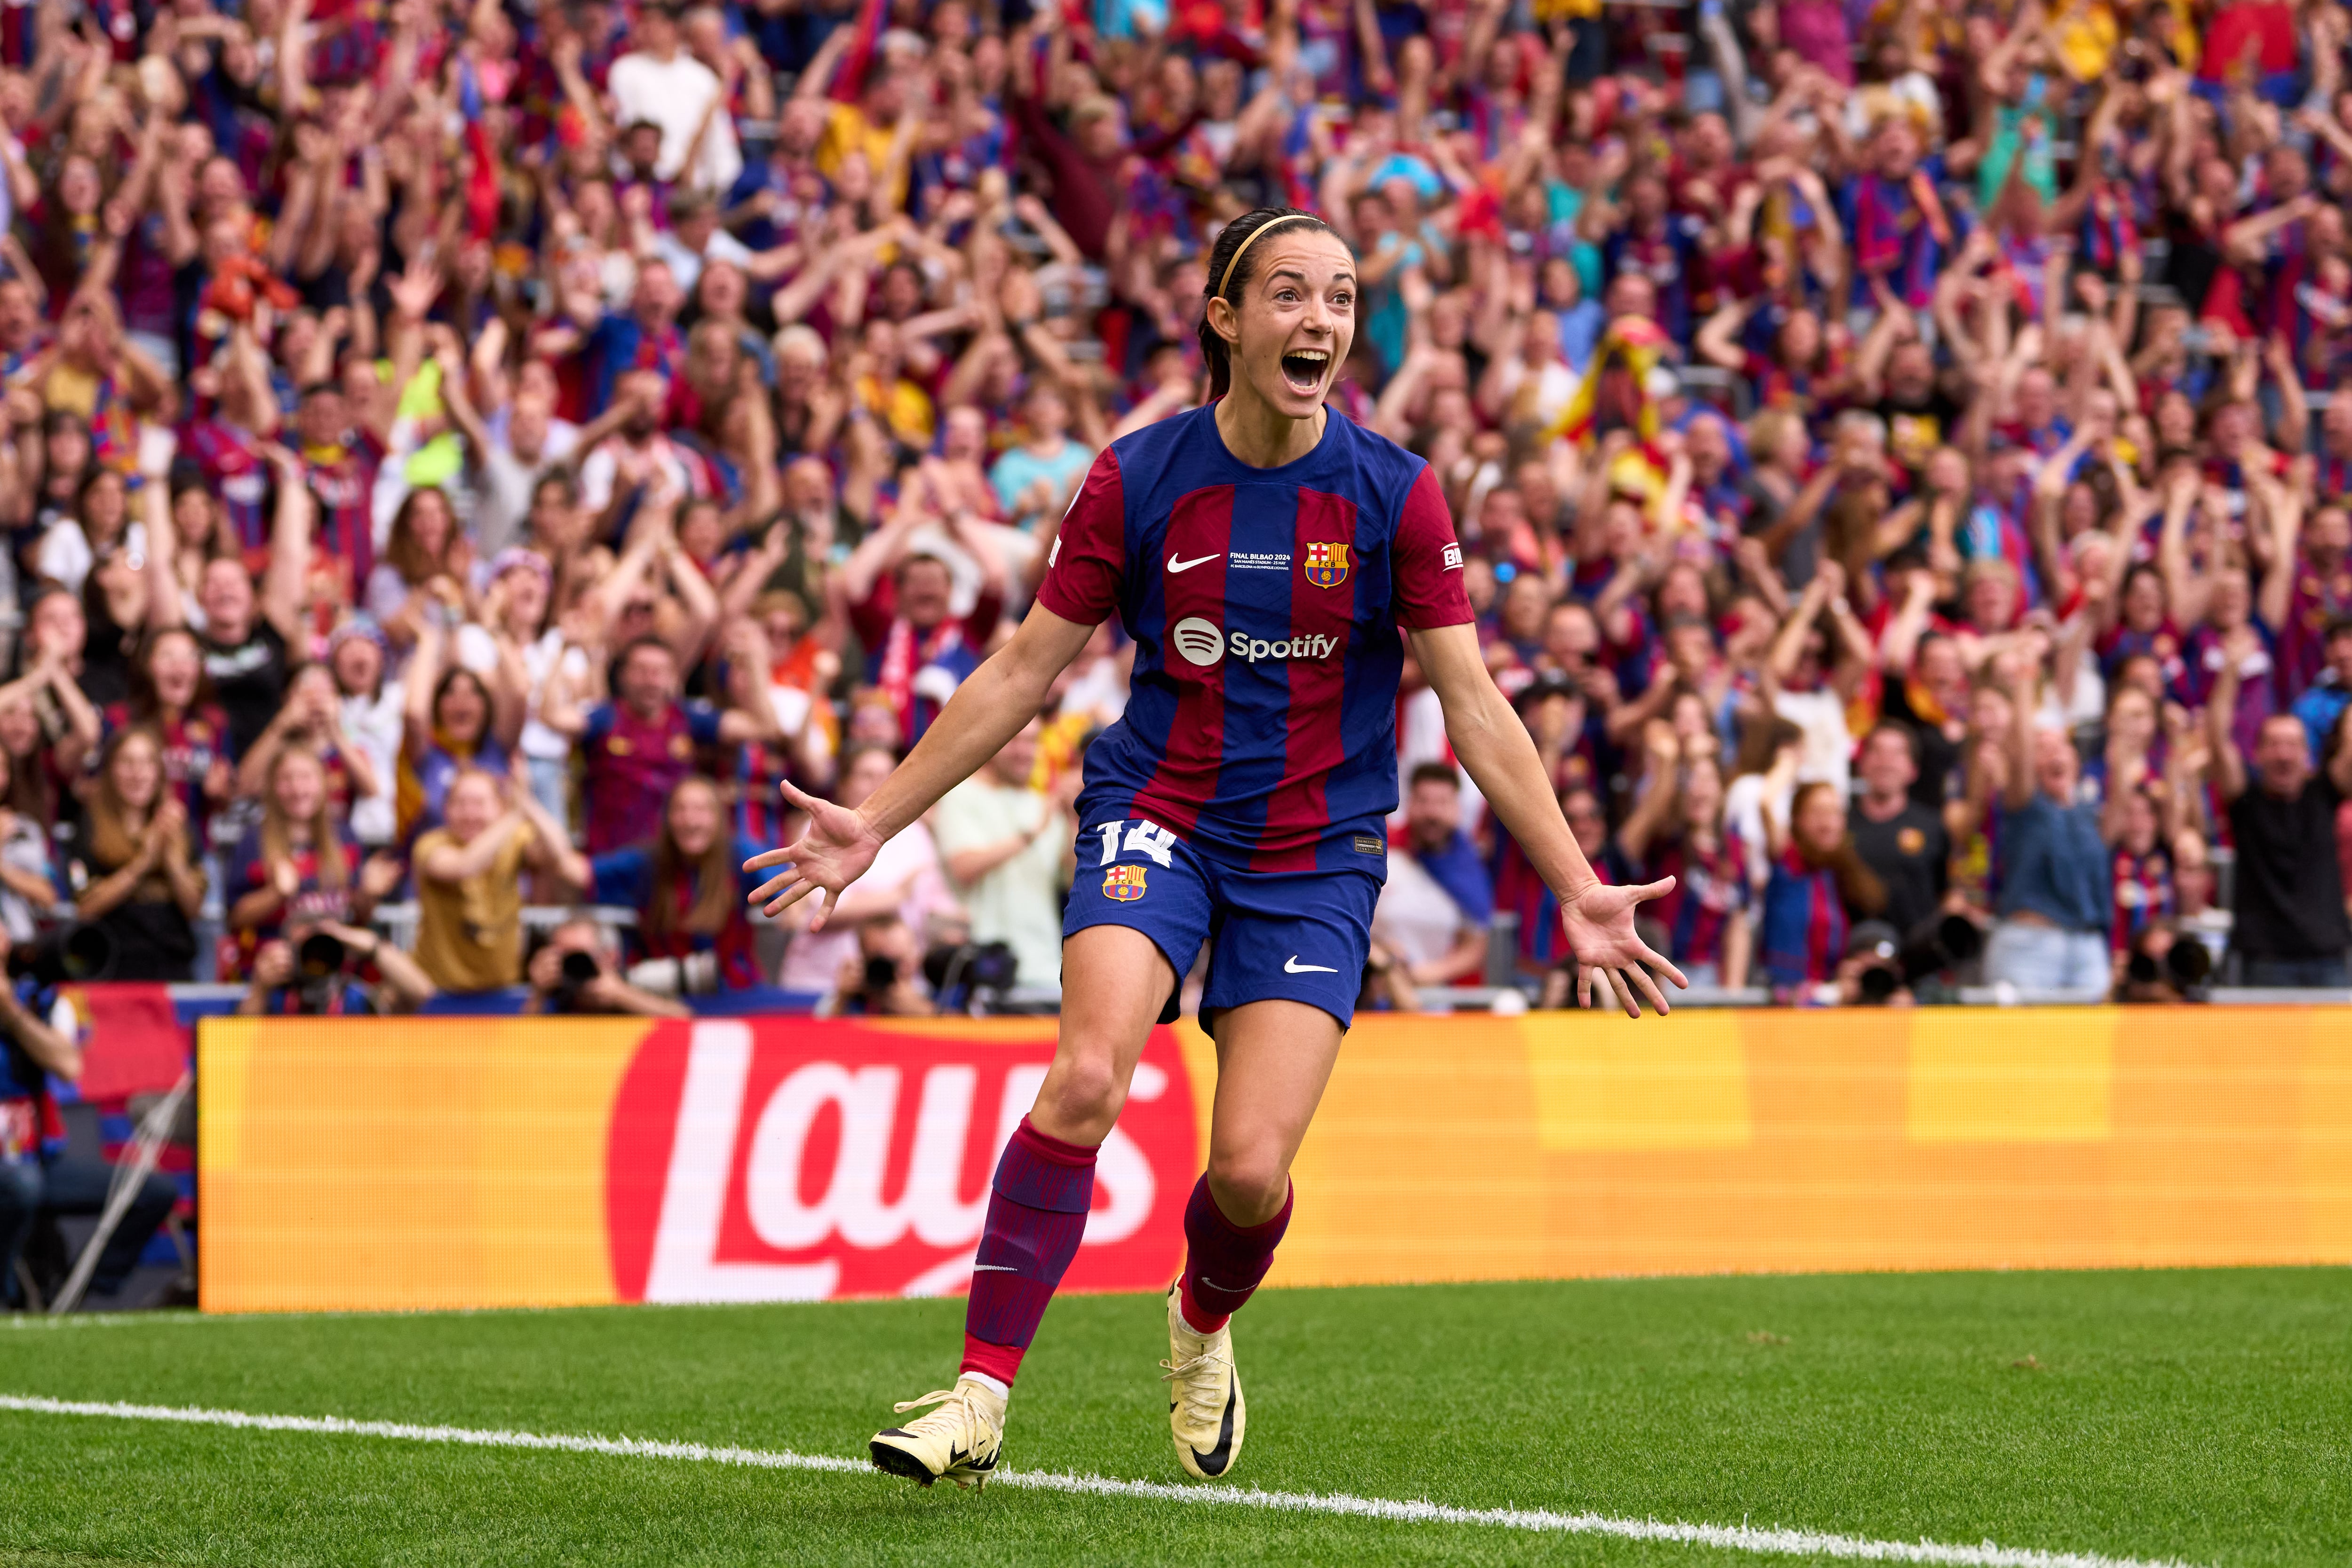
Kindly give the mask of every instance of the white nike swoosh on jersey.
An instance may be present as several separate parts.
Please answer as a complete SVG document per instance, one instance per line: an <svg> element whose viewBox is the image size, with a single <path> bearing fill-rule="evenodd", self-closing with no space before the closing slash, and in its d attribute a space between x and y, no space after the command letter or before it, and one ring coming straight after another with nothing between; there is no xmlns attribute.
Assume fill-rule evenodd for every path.
<svg viewBox="0 0 2352 1568"><path fill-rule="evenodd" d="M1311 972L1337 973L1336 967L1300 964L1297 955L1293 955L1286 963L1285 973L1298 974Z"/></svg>
<svg viewBox="0 0 2352 1568"><path fill-rule="evenodd" d="M1167 562L1167 570L1171 574L1180 573L1218 558L1218 551L1185 561L1172 552Z"/></svg>
<svg viewBox="0 0 2352 1568"><path fill-rule="evenodd" d="M973 1264L974 1271L1019 1271L1015 1266Z"/></svg>

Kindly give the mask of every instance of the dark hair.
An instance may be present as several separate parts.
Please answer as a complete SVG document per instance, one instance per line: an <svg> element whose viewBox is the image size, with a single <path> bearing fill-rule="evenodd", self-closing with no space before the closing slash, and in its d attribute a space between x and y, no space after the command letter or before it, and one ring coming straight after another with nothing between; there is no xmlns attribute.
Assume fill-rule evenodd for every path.
<svg viewBox="0 0 2352 1568"><path fill-rule="evenodd" d="M1799 786L1791 797L1787 831L1801 862L1811 871L1830 871L1850 914L1866 916L1877 915L1884 908L1887 898L1885 884L1862 857L1850 829L1836 845L1825 852L1815 852L1797 837L1796 821L1811 800L1825 791L1843 804L1833 782L1817 780Z"/></svg>
<svg viewBox="0 0 2352 1568"><path fill-rule="evenodd" d="M472 685L482 702L484 709L481 731L472 739L477 750L494 739L497 716L491 691L478 674L462 664L454 664L441 674L435 686L428 713L428 727L438 730L441 706L450 692L461 679Z"/></svg>
<svg viewBox="0 0 2352 1568"><path fill-rule="evenodd" d="M733 865L733 846L727 831L724 800L715 780L698 773L677 782L664 804L661 821L651 843L648 901L639 918L647 936L665 939L681 932L711 936L719 936L737 916L738 879ZM667 814L677 795L691 786L709 791L719 816L719 830L698 861L689 861L675 841ZM691 904L679 896L681 888L692 888Z"/></svg>
<svg viewBox="0 0 2352 1568"><path fill-rule="evenodd" d="M1279 222L1302 232L1337 233L1323 219L1296 208L1257 208L1228 222L1213 246L1207 259L1204 298L1237 300L1261 255L1254 246L1245 254L1241 247L1258 231ZM1224 395L1231 389L1231 361L1229 346L1212 326L1205 312L1197 332L1203 360L1209 372L1209 397ZM1240 266L1232 265L1240 253Z"/></svg>
<svg viewBox="0 0 2352 1568"><path fill-rule="evenodd" d="M1416 789L1424 783L1441 784L1459 791L1463 784L1458 768L1453 764L1437 760L1429 760L1417 765L1410 774L1409 788Z"/></svg>

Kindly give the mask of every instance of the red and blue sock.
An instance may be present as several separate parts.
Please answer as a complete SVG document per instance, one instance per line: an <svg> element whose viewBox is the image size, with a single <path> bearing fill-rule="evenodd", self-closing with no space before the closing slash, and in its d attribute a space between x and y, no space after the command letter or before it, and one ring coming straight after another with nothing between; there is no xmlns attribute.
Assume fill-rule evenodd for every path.
<svg viewBox="0 0 2352 1568"><path fill-rule="evenodd" d="M1204 1176L1199 1179L1187 1205L1183 1220L1189 1252L1180 1288L1181 1314L1188 1325L1200 1333L1213 1333L1224 1326L1231 1315L1250 1299L1268 1270L1291 1217L1296 1189L1287 1191L1280 1210L1271 1218L1252 1227L1236 1226L1219 1209Z"/></svg>
<svg viewBox="0 0 2352 1568"><path fill-rule="evenodd" d="M968 1301L963 1372L978 1373L1009 1387L1047 1305L1081 1240L1091 1203L1097 1150L1043 1134L1024 1117L1009 1142L996 1169Z"/></svg>

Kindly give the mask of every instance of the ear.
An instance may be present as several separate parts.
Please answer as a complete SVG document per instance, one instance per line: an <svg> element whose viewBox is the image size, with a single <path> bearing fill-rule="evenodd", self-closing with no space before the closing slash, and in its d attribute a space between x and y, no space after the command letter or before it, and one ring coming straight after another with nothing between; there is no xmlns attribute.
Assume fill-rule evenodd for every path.
<svg viewBox="0 0 2352 1568"><path fill-rule="evenodd" d="M1221 295L1209 299L1205 311L1205 317L1213 329L1227 345L1230 350L1237 347L1239 335L1238 310L1235 303Z"/></svg>

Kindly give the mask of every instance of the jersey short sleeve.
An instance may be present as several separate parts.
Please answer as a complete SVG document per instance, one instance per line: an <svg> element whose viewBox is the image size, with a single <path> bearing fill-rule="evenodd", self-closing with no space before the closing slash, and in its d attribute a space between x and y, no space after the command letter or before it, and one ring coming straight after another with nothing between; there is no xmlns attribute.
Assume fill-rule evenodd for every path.
<svg viewBox="0 0 2352 1568"><path fill-rule="evenodd" d="M585 716L585 726L581 738L583 745L593 746L610 735L614 727L618 711L610 701L598 704L589 709Z"/></svg>
<svg viewBox="0 0 2352 1568"><path fill-rule="evenodd" d="M1408 493L1400 513L1393 546L1393 600L1397 624L1406 630L1423 630L1470 622L1475 618L1464 587L1463 552L1455 536L1449 509L1432 469L1424 465Z"/></svg>
<svg viewBox="0 0 2352 1568"><path fill-rule="evenodd" d="M1125 512L1122 478L1115 451L1108 448L1095 459L1060 525L1036 598L1038 602L1061 618L1090 627L1107 619L1118 607L1126 562Z"/></svg>
<svg viewBox="0 0 2352 1568"><path fill-rule="evenodd" d="M690 737L697 745L709 746L718 744L720 738L720 711L708 702L697 699L686 701L682 706Z"/></svg>

